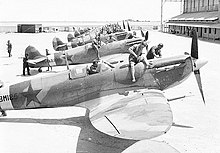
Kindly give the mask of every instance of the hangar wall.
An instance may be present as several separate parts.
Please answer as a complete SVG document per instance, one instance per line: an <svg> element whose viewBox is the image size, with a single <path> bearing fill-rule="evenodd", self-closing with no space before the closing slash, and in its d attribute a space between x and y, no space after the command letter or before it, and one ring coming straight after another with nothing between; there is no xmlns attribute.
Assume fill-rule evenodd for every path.
<svg viewBox="0 0 220 153"><path fill-rule="evenodd" d="M184 0L183 7L183 13L170 19L165 25L163 30L170 33L189 36L190 30L194 28L195 28L198 34L198 37L206 39L210 39L214 41L220 41L220 0Z"/></svg>

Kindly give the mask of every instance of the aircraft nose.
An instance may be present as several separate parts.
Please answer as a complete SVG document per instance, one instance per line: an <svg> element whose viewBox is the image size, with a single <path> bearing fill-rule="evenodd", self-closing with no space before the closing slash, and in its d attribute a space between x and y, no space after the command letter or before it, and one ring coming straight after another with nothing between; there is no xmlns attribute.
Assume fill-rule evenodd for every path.
<svg viewBox="0 0 220 153"><path fill-rule="evenodd" d="M198 70L206 64L209 62L207 60L197 59L195 62L194 67L194 71Z"/></svg>

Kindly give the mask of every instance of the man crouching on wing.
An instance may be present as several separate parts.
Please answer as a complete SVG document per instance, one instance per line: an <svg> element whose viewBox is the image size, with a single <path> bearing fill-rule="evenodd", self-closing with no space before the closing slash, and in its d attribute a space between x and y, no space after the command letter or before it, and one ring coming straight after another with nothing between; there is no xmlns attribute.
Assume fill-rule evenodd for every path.
<svg viewBox="0 0 220 153"><path fill-rule="evenodd" d="M129 57L129 62L131 73L132 82L136 82L135 75L134 77L135 72L135 68L134 67L137 63L142 62L143 62L148 69L150 66L150 64L147 60L145 55L144 57L145 52L143 52L143 48L147 46L147 41L143 40L140 44L136 44L132 46L128 49L130 54Z"/></svg>

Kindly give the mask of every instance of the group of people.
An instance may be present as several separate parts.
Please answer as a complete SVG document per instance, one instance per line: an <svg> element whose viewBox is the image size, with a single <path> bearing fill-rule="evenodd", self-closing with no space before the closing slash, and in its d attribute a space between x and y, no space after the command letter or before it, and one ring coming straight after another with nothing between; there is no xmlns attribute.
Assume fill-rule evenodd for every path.
<svg viewBox="0 0 220 153"><path fill-rule="evenodd" d="M30 75L30 71L29 66L27 60L28 62L28 54L25 54L25 57L23 59L23 74L25 77L25 69L27 69L27 74ZM6 45L7 47L8 56L11 57L12 55L11 50L12 52L12 42L11 44L10 40L8 40Z"/></svg>
<svg viewBox="0 0 220 153"><path fill-rule="evenodd" d="M147 55L145 57L145 52L143 52L144 47L146 47L148 46L147 41L142 41L140 44L136 44L130 47L129 50L130 55L129 56L129 62L131 73L132 82L136 82L135 75L135 69L134 67L137 63L142 62L144 63L147 68L153 67L152 66L152 65L148 60L155 58L160 58L162 57L161 50L163 48L163 44L161 43L156 46L151 47L149 51L147 51Z"/></svg>
<svg viewBox="0 0 220 153"><path fill-rule="evenodd" d="M161 50L163 48L163 44L161 43L155 46L152 46L149 51L147 49L147 53L146 56L144 50L143 52L144 47L148 48L148 44L145 40L140 43L141 44L136 44L132 46L128 49L130 55L129 56L129 62L130 70L131 74L132 82L136 82L135 75L135 65L140 62L143 62L147 69L152 67L152 64L148 61L151 59L157 58L161 58L162 57ZM94 74L100 72L97 70L98 66L98 62L100 57L98 56L99 57L98 60L94 60L93 63L87 71L88 71L88 74ZM98 47L96 47L97 55L99 55L98 51ZM94 43L94 47L96 46Z"/></svg>
<svg viewBox="0 0 220 153"><path fill-rule="evenodd" d="M119 24L118 23L116 24L108 24L104 26L100 29L100 32L103 34L109 34L117 32L122 32L123 30Z"/></svg>
<svg viewBox="0 0 220 153"><path fill-rule="evenodd" d="M136 82L135 75L135 69L134 67L137 63L142 62L143 62L147 69L148 68L152 67L152 65L148 60L155 58L160 58L162 57L161 50L163 48L163 44L161 43L160 43L156 46L151 47L150 50L147 49L148 45L147 41L143 40L140 44L136 44L132 46L128 49L130 55L129 56L129 62L131 73L132 82ZM96 70L98 61L100 59L99 54L99 40L96 41L98 42L94 41L92 44L93 48L97 51L97 54L98 60L94 61L92 66L90 68L90 74L98 73L97 72ZM28 62L28 54L25 54L25 56L23 59L23 74L25 77L25 69L27 69L27 74L31 76ZM7 48L9 55L10 58L11 56L12 45L9 39L7 43ZM145 52L143 50L145 46L147 50L147 54L145 56ZM49 55L49 53L47 49L46 50L46 55ZM115 41L111 36L110 41ZM49 71L49 66L48 69Z"/></svg>

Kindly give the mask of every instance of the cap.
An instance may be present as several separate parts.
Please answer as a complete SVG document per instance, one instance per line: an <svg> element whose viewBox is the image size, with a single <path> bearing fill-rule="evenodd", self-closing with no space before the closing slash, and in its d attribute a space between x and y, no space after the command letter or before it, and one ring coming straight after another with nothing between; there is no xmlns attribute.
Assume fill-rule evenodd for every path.
<svg viewBox="0 0 220 153"><path fill-rule="evenodd" d="M160 43L157 45L163 47L163 45L164 44Z"/></svg>

